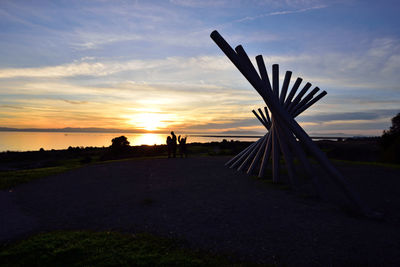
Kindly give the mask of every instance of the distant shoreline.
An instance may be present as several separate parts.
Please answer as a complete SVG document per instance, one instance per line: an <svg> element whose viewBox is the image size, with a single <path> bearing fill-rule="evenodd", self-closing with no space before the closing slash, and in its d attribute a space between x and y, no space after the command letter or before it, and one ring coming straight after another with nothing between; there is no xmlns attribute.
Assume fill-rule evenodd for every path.
<svg viewBox="0 0 400 267"><path fill-rule="evenodd" d="M263 136L261 135L220 135L214 134L214 135L196 134L188 134L188 136L197 137L201 137L224 138L260 138Z"/></svg>
<svg viewBox="0 0 400 267"><path fill-rule="evenodd" d="M310 136L311 139L316 140L335 140L344 139L355 138L353 139L362 138L377 138L380 136ZM200 137L207 137L226 138L260 138L264 136L260 135L199 135L193 134L195 135L189 135L187 136Z"/></svg>
<svg viewBox="0 0 400 267"><path fill-rule="evenodd" d="M72 127L61 128L16 128L0 127L0 132L39 132L52 133L56 132L63 133L117 133L124 134L122 133L131 134L170 134L170 131L157 131L151 132L143 130L129 130L123 129L101 128L70 128ZM189 133L185 134L189 136L202 137L238 137L247 136L256 138L262 137L262 133L252 132L244 132L239 134L233 133L232 134L226 133L214 133L209 135L201 133L195 133L191 134Z"/></svg>
<svg viewBox="0 0 400 267"><path fill-rule="evenodd" d="M0 127L0 132L29 132L52 133L102 133L129 134L169 134L169 132L151 132L136 130L110 129L104 128L69 128L71 127L56 129L51 129L29 128L22 129L16 128ZM186 134L187 136L198 137L221 138L260 138L263 136L261 133L258 135L253 133L233 134L226 134L223 133L219 134ZM310 136L312 139L319 140L324 139L335 140L353 138L375 138L380 136L362 136L340 135L331 135L327 136L315 135L315 136L311 134Z"/></svg>

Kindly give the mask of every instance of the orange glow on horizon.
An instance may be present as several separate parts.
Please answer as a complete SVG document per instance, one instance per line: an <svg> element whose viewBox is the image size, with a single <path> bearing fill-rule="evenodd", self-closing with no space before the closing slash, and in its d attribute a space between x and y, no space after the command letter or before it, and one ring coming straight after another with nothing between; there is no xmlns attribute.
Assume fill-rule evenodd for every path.
<svg viewBox="0 0 400 267"><path fill-rule="evenodd" d="M167 114L148 112L144 113L141 113L133 115L128 121L129 124L133 126L137 129L142 129L150 132L154 131L158 131L166 128L170 125L167 122L169 116Z"/></svg>

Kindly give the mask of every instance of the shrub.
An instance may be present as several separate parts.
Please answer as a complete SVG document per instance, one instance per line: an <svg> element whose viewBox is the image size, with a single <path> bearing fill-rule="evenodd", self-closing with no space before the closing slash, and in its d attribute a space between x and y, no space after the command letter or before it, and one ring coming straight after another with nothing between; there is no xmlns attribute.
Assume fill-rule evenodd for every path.
<svg viewBox="0 0 400 267"><path fill-rule="evenodd" d="M394 117L392 119L392 125L389 129L384 131L381 140L381 145L383 149L383 160L389 162L400 163L400 113L399 113Z"/></svg>

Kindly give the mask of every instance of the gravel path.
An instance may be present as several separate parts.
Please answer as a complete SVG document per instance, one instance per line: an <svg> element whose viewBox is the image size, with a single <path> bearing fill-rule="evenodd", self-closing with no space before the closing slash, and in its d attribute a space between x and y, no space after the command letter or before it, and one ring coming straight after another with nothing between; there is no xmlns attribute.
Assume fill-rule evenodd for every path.
<svg viewBox="0 0 400 267"><path fill-rule="evenodd" d="M35 232L63 229L117 230L127 232L148 232L186 240L189 246L231 255L246 260L295 266L322 266L369 265L400 266L400 169L370 166L340 165L340 169L358 189L362 197L374 208L385 213L385 221L374 221L348 214L332 205L303 197L290 191L280 189L266 182L252 178L224 167L227 157L201 157L185 159L156 159L134 160L89 166L19 186L11 192L0 190L0 241L5 242L25 237Z"/></svg>

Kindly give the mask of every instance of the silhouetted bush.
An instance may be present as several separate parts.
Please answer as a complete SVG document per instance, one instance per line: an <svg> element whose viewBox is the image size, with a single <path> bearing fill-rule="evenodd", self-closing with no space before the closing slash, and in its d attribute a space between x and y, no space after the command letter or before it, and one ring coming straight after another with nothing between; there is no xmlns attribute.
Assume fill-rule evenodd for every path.
<svg viewBox="0 0 400 267"><path fill-rule="evenodd" d="M381 140L381 145L383 149L382 157L384 161L386 161L396 163L400 163L400 113L399 113L394 117L392 119L392 125L389 129L384 131Z"/></svg>
<svg viewBox="0 0 400 267"><path fill-rule="evenodd" d="M130 147L129 142L125 136L121 136L112 139L112 143L111 148L114 150L121 151L125 151Z"/></svg>

